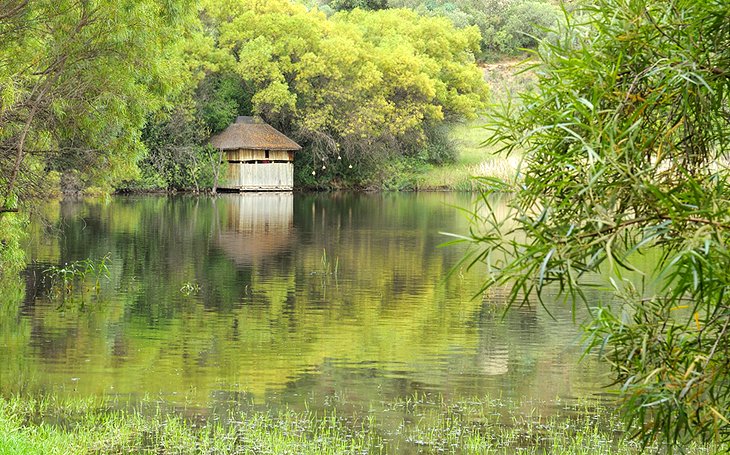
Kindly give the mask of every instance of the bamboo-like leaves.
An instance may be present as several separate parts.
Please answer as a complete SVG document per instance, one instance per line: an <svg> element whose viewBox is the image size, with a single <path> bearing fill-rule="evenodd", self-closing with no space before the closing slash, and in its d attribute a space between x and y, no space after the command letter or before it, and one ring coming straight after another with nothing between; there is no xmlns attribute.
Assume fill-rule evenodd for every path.
<svg viewBox="0 0 730 455"><path fill-rule="evenodd" d="M730 307L726 291L730 286L730 207L726 153L730 144L730 121L728 96L730 57L730 11L723 2L622 0L599 0L574 12L553 41L544 43L535 54L534 70L538 73L538 87L491 118L489 143L502 144L506 152L521 150L526 164L520 184L514 186L509 217L497 223L485 215L476 216L472 241L480 247L473 260L488 262L490 273L486 286L509 286L511 303L550 302L544 297L557 292L572 302L583 301L593 309L594 320L588 325L589 345L611 364L622 393L625 413L636 437L647 443L661 438L670 449L692 438L730 443L730 425L724 412L730 405L730 346L727 342ZM613 285L618 304L597 307L584 296L583 285L600 277ZM489 192L500 187L489 181Z"/></svg>

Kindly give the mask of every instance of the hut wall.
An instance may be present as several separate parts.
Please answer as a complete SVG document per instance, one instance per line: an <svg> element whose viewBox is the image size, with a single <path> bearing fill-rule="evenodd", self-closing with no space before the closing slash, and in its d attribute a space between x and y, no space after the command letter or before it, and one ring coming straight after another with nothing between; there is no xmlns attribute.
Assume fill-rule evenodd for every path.
<svg viewBox="0 0 730 455"><path fill-rule="evenodd" d="M268 151L268 158L267 155L267 151L263 150L256 150L240 149L238 150L229 150L225 152L225 159L230 162L263 161L263 160L278 161L292 161L293 156L288 151L278 150L274 150Z"/></svg>
<svg viewBox="0 0 730 455"><path fill-rule="evenodd" d="M263 159L264 151L260 151L239 149L240 150L229 150L225 152L225 159L230 162L233 161L251 161L259 159ZM260 154L261 157L259 157L259 152Z"/></svg>
<svg viewBox="0 0 730 455"><path fill-rule="evenodd" d="M288 152L289 151L279 150L271 150L269 153L269 159L279 161L290 161L290 156Z"/></svg>
<svg viewBox="0 0 730 455"><path fill-rule="evenodd" d="M224 189L235 189L247 191L268 190L292 190L293 186L293 164L289 162L287 163L229 163L226 179L220 187Z"/></svg>

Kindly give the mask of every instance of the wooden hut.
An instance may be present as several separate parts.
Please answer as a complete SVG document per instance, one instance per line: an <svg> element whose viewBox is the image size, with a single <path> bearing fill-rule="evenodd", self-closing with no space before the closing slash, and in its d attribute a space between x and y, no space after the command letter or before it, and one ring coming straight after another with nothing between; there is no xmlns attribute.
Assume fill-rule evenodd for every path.
<svg viewBox="0 0 730 455"><path fill-rule="evenodd" d="M223 151L223 160L228 163L227 170L218 187L224 190L251 191L291 191L293 187L293 168L294 152L302 149L299 145L258 117L238 117L236 121L221 133L211 138L211 145Z"/></svg>

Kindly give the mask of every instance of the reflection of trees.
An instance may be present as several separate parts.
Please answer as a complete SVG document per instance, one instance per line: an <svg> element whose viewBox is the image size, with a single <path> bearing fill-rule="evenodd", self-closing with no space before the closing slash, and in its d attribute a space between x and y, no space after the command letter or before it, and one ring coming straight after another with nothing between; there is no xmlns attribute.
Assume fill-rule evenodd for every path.
<svg viewBox="0 0 730 455"><path fill-rule="evenodd" d="M4 362L2 353L22 352L30 339L30 323L21 317L21 306L24 296L24 281L19 277L0 274L0 394L7 395L8 393L21 391L29 378L30 368L25 358L19 358Z"/></svg>
<svg viewBox="0 0 730 455"><path fill-rule="evenodd" d="M405 390L422 384L449 389L495 388L506 377L522 388L519 375L534 374L541 363L555 359L549 347L560 343L563 324L553 333L545 321L530 322L530 327L519 326L535 315L512 313L505 319L473 296L481 277L469 275L442 282L444 275L461 253L455 249L437 249L441 231L463 232L467 222L444 202L466 205L457 195L314 195L251 199L235 196L214 199L178 198L115 199L109 204L84 204L74 208L82 217L61 219L64 236L43 260L57 262L113 252L113 280L90 311L57 312L53 306L38 300L28 308L34 341L20 330L10 329L15 342L4 356L23 357L46 376L38 377L39 383L68 383L69 377L80 377L77 388L90 393L109 392L112 385L117 393L172 391L188 393L199 403L206 403L212 390L242 390L261 397L269 390L283 391L296 381L311 385L329 379L361 378L352 386L366 394L373 386L360 379L380 375L378 381ZM201 285L201 294L186 297L179 292L182 282L193 281ZM339 261L337 273L323 266L324 251L329 261ZM535 335L546 345L535 348L527 337ZM39 346L47 340L54 340L51 348Z"/></svg>

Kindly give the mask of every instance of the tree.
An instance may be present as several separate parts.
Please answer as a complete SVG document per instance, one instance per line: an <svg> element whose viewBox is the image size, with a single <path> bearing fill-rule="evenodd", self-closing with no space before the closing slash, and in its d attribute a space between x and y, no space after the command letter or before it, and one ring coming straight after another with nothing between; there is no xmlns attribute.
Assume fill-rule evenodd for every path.
<svg viewBox="0 0 730 455"><path fill-rule="evenodd" d="M497 49L506 53L514 52L521 49L535 49L542 38L546 37L548 30L555 27L561 16L559 8L550 3L542 1L525 1L523 2L515 2L504 14L503 20L500 24L500 30L495 31L492 45Z"/></svg>
<svg viewBox="0 0 730 455"><path fill-rule="evenodd" d="M134 172L135 162L143 152L140 135L148 114L165 106L166 98L189 76L180 62L180 42L193 18L189 0L159 2L151 0L40 0L36 1L5 0L0 3L0 98L0 205L14 208L18 202L43 193L49 171L74 172L90 183L108 184Z"/></svg>
<svg viewBox="0 0 730 455"><path fill-rule="evenodd" d="M148 152L139 163L141 178L123 183L126 189L136 189L193 190L197 192L209 187L216 194L222 167L222 151L214 149L208 144L210 137L228 127L240 112L250 112L250 94L246 92L243 81L230 71L223 71L216 62L220 56L210 42L186 53L186 58L190 60L190 65L198 76L191 85L172 101L172 106L150 117L143 131L142 140Z"/></svg>
<svg viewBox="0 0 730 455"><path fill-rule="evenodd" d="M387 0L330 0L324 3L336 11L345 10L351 10L357 8L368 10L378 10L387 8Z"/></svg>
<svg viewBox="0 0 730 455"><path fill-rule="evenodd" d="M595 0L567 17L567 23L553 43L543 43L536 54L537 89L493 118L491 142L511 153L525 153L520 181L513 187L497 181L483 181L491 189L514 191L510 216L503 221L477 209L471 241L477 246L469 260L489 265L488 286L508 286L512 304L528 303L556 292L574 303L584 301L594 316L588 327L591 344L612 366L629 423L644 443L660 438L672 446L695 438L730 443L730 273L730 205L727 162L730 145L730 13L725 2L621 0ZM614 290L620 302L603 306L587 300L582 287L602 276ZM634 279L642 259L657 256L649 272Z"/></svg>
<svg viewBox="0 0 730 455"><path fill-rule="evenodd" d="M554 3L546 0L388 0L388 6L392 8L410 8L422 15L447 17L458 28L477 26L481 34L481 51L480 58L484 59L493 54L503 55L519 53L522 48L535 48L539 40L547 35L547 31L561 18L560 9Z"/></svg>
<svg viewBox="0 0 730 455"><path fill-rule="evenodd" d="M412 156L425 149L429 139L429 130L444 121L474 116L486 103L486 86L475 63L474 52L478 49L479 35L475 27L457 31L447 19L422 17L413 12L392 10L374 11L355 10L336 14L329 18L320 12L283 0L265 2L242 1L234 8L213 1L206 3L204 11L216 32L218 46L231 56L226 69L240 78L250 99L253 112L301 142L310 154L306 173L324 173L329 168L350 175L355 172L341 163L369 162L383 156ZM303 152L297 162L300 170L305 162ZM360 168L378 166L354 166Z"/></svg>

